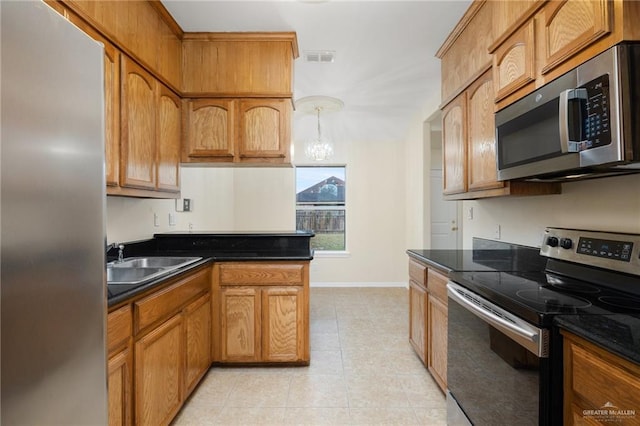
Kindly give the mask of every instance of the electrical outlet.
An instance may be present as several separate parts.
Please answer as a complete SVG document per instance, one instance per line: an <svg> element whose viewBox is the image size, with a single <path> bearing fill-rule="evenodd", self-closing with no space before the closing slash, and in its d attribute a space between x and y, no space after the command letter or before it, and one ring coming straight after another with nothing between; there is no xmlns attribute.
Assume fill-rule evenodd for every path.
<svg viewBox="0 0 640 426"><path fill-rule="evenodd" d="M473 220L473 207L469 207L467 210L467 219L469 220Z"/></svg>
<svg viewBox="0 0 640 426"><path fill-rule="evenodd" d="M192 211L192 200L187 198L183 199L183 210L184 212L188 212Z"/></svg>
<svg viewBox="0 0 640 426"><path fill-rule="evenodd" d="M157 213L154 213L154 225L155 227L159 227L160 226L159 221L159 217Z"/></svg>
<svg viewBox="0 0 640 426"><path fill-rule="evenodd" d="M501 238L501 226L498 224L496 224L494 230L494 238L498 240L502 239Z"/></svg>
<svg viewBox="0 0 640 426"><path fill-rule="evenodd" d="M173 213L169 213L169 226L174 226L176 225L175 214Z"/></svg>

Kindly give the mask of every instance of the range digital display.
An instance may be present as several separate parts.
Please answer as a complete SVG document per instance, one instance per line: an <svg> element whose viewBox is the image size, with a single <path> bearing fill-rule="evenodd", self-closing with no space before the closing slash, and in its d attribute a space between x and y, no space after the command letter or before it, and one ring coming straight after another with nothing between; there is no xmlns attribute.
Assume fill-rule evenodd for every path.
<svg viewBox="0 0 640 426"><path fill-rule="evenodd" d="M630 263L633 246L633 242L628 242L608 240L602 240L598 239L581 237L578 244L577 253L598 257L628 262Z"/></svg>

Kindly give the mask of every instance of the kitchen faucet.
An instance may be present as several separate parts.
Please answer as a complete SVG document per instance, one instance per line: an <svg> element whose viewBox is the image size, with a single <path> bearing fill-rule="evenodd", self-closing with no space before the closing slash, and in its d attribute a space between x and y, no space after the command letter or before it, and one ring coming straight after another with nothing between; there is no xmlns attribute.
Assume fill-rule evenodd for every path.
<svg viewBox="0 0 640 426"><path fill-rule="evenodd" d="M123 262L124 252L124 248L125 248L124 244L119 244L118 247L118 261L116 262L120 263Z"/></svg>

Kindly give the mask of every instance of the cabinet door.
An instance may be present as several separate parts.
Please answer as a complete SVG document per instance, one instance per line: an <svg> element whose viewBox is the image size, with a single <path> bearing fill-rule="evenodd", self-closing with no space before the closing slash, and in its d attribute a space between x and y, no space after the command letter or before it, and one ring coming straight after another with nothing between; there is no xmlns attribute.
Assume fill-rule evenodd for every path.
<svg viewBox="0 0 640 426"><path fill-rule="evenodd" d="M130 347L126 347L124 350L110 357L108 363L108 417L110 426L123 426L132 424L132 395L131 397L132 381L131 377L132 365L131 352Z"/></svg>
<svg viewBox="0 0 640 426"><path fill-rule="evenodd" d="M185 382L185 398L188 396L211 365L211 312L210 293L193 302L184 310L185 320L185 339L186 359Z"/></svg>
<svg viewBox="0 0 640 426"><path fill-rule="evenodd" d="M442 390L446 392L447 362L447 328L448 324L447 313L447 307L438 299L430 296L428 299L428 327L429 331L428 338L428 368L434 378Z"/></svg>
<svg viewBox="0 0 640 426"><path fill-rule="evenodd" d="M613 2L604 0L585 1L581 0L564 0L562 1L552 1L547 4L543 11L544 28L542 38L544 56L542 60L542 74L549 72L578 52L611 32L611 23Z"/></svg>
<svg viewBox="0 0 640 426"><path fill-rule="evenodd" d="M103 44L104 48L104 78L105 126L106 186L119 186L119 171L120 165L119 161L120 141L120 52L115 47L84 21L72 12L68 12L68 19L77 26L93 39Z"/></svg>
<svg viewBox="0 0 640 426"><path fill-rule="evenodd" d="M182 391L184 364L183 356L184 352L183 323L182 315L180 314L171 318L135 343L135 425L147 425L151 426L168 425L180 408L182 401Z"/></svg>
<svg viewBox="0 0 640 426"><path fill-rule="evenodd" d="M425 289L413 280L409 280L409 340L414 349L422 361L426 366L427 332L427 303L428 297Z"/></svg>
<svg viewBox="0 0 640 426"><path fill-rule="evenodd" d="M519 30L513 34L495 50L493 57L493 76L495 87L495 102L499 101L530 83L535 81L535 57L534 34L534 20L531 20Z"/></svg>
<svg viewBox="0 0 640 426"><path fill-rule="evenodd" d="M181 98L165 86L157 82L158 87L157 116L157 172L157 189L164 191L178 192L180 188L179 182L180 160L181 126Z"/></svg>
<svg viewBox="0 0 640 426"><path fill-rule="evenodd" d="M155 189L156 183L156 169L155 164L156 148L156 100L155 91L156 83L153 77L130 59L123 57L121 79L122 86L121 97L121 186L146 189Z"/></svg>
<svg viewBox="0 0 640 426"><path fill-rule="evenodd" d="M240 161L251 161L251 159L284 159L289 157L290 137L290 125L291 101L286 99L254 99L250 100L240 100L239 105L239 123L238 146Z"/></svg>
<svg viewBox="0 0 640 426"><path fill-rule="evenodd" d="M466 183L466 96L464 92L446 106L443 112L443 174L444 186L443 190L444 194L452 194L466 192L467 188Z"/></svg>
<svg viewBox="0 0 640 426"><path fill-rule="evenodd" d="M184 152L183 160L187 162L191 158L213 159L217 158L226 161L232 161L234 154L234 142L235 138L234 131L234 101L226 99L203 99L199 100L188 100L185 104L185 118L186 128L184 134Z"/></svg>
<svg viewBox="0 0 640 426"><path fill-rule="evenodd" d="M304 316L304 291L302 287L293 286L289 287L274 287L262 289L262 322L262 353L263 361L270 362L300 361L304 359L305 325L307 320Z"/></svg>
<svg viewBox="0 0 640 426"><path fill-rule="evenodd" d="M494 91L491 72L489 71L473 83L468 90L468 163L468 189L473 190L503 187L503 182L497 182L497 175L495 141L494 96Z"/></svg>
<svg viewBox="0 0 640 426"><path fill-rule="evenodd" d="M221 305L221 360L228 362L260 362L261 354L260 329L261 317L260 290L252 287L246 288L226 287L221 289L220 301Z"/></svg>

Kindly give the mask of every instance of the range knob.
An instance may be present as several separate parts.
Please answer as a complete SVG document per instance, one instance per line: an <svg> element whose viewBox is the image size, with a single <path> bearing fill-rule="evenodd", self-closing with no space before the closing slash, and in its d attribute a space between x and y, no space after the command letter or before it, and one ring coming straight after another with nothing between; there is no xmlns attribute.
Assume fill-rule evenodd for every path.
<svg viewBox="0 0 640 426"><path fill-rule="evenodd" d="M546 244L551 247L557 247L559 242L557 237L553 236L549 236L546 241Z"/></svg>
<svg viewBox="0 0 640 426"><path fill-rule="evenodd" d="M560 246L565 249L569 249L572 248L572 240L569 238L564 238L560 239Z"/></svg>

